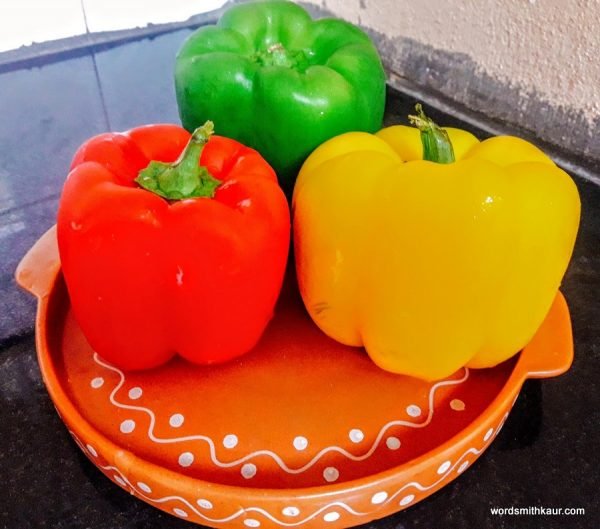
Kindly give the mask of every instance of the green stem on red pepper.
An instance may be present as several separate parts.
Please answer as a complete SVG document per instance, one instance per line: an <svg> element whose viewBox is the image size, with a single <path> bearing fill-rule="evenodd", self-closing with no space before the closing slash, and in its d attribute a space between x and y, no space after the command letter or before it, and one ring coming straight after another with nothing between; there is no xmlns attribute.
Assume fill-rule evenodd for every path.
<svg viewBox="0 0 600 529"><path fill-rule="evenodd" d="M145 189L169 200L177 200L200 197L212 198L221 181L212 176L206 167L199 165L200 157L205 146L214 132L214 123L208 120L204 125L197 128L192 134L188 143L177 160L171 163L152 160L147 167L139 172L135 182Z"/></svg>
<svg viewBox="0 0 600 529"><path fill-rule="evenodd" d="M423 149L423 159L426 160L445 164L454 162L455 158L452 144L447 132L439 126L425 114L421 104L417 103L415 107L417 115L409 115L408 118L411 124L415 126L420 130Z"/></svg>

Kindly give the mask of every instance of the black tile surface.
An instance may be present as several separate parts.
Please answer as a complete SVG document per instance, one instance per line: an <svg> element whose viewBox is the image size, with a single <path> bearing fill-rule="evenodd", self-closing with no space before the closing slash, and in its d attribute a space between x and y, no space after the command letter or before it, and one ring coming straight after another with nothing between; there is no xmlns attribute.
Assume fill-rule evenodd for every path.
<svg viewBox="0 0 600 529"><path fill-rule="evenodd" d="M120 130L148 122L177 120L171 77L174 53L189 31L180 31L52 63L44 67L0 73L0 330L0 466L4 487L0 499L0 527L10 529L44 528L75 529L152 529L187 528L192 526L136 500L107 480L78 450L56 414L44 388L36 362L32 335L33 301L17 290L12 278L17 262L36 239L53 223L58 194L74 150L85 138L107 129ZM374 529L476 529L563 528L590 529L600 527L598 492L600 486L599 381L600 344L598 339L600 270L600 188L577 177L583 205L582 222L574 256L563 287L571 308L577 355L570 372L554 380L527 382L502 432L483 456L464 474L430 498L398 514L363 526ZM587 515L577 517L515 516L493 517L488 509L493 506L585 507ZM390 123L404 121L415 101L391 90L386 120ZM455 118L430 109L430 115L440 123L474 130Z"/></svg>
<svg viewBox="0 0 600 529"><path fill-rule="evenodd" d="M187 29L112 48L95 54L96 61L102 92L106 107L111 130L124 130L150 122L179 123L175 97L173 75L175 54L184 40L192 31Z"/></svg>
<svg viewBox="0 0 600 529"><path fill-rule="evenodd" d="M53 222L58 196L74 152L85 139L107 129L92 56L69 59L44 66L0 74L0 317L0 342L30 331L34 307L29 298L15 288L13 278L15 267L23 254Z"/></svg>

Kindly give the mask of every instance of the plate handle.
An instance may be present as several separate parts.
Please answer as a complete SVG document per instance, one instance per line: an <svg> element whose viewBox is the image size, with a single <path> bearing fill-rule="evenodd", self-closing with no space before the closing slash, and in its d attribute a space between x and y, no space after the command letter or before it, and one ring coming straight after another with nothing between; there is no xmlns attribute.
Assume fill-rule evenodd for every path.
<svg viewBox="0 0 600 529"><path fill-rule="evenodd" d="M522 351L518 366L522 371L524 378L547 378L559 375L567 371L573 362L573 340L569 310L565 298L559 290L554 300L550 310L542 324L531 341Z"/></svg>
<svg viewBox="0 0 600 529"><path fill-rule="evenodd" d="M60 261L56 233L56 225L54 225L38 240L22 259L17 267L15 274L15 278L19 286L23 288L39 298L42 298L49 294L60 266Z"/></svg>

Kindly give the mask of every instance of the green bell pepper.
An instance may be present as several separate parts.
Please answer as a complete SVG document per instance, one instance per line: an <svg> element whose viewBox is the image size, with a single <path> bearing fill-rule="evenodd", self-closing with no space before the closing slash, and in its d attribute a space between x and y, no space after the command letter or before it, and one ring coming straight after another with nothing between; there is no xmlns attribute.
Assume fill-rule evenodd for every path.
<svg viewBox="0 0 600 529"><path fill-rule="evenodd" d="M268 0L234 5L225 12L216 24L202 27L189 36L178 53L175 69L175 85L180 116L184 127L191 131L210 118L222 135L233 138L258 150L275 169L284 188L289 194L301 164L316 147L328 139L348 131L375 132L381 128L385 102L385 75L378 52L366 34L348 22L332 18L313 21L305 10L292 2L283 0Z"/></svg>

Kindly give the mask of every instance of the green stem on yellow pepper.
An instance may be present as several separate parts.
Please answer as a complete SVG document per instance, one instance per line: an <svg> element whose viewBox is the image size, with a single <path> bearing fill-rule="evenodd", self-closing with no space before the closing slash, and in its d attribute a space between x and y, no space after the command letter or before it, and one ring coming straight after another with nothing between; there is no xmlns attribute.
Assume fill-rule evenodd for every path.
<svg viewBox="0 0 600 529"><path fill-rule="evenodd" d="M415 126L420 130L423 149L423 159L426 160L445 164L454 162L455 158L453 148L448 133L427 116L424 112L421 104L417 103L415 107L417 115L409 115L408 118L411 124Z"/></svg>
<svg viewBox="0 0 600 529"><path fill-rule="evenodd" d="M208 121L193 132L188 143L177 160L171 163L155 161L151 161L147 167L140 171L135 181L143 188L169 200L177 200L189 198L203 197L212 198L221 181L211 175L206 167L199 165L199 159L206 144L214 132L214 125L212 121Z"/></svg>

